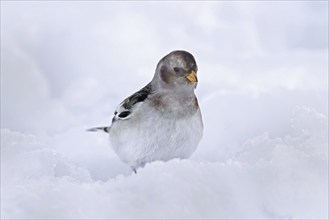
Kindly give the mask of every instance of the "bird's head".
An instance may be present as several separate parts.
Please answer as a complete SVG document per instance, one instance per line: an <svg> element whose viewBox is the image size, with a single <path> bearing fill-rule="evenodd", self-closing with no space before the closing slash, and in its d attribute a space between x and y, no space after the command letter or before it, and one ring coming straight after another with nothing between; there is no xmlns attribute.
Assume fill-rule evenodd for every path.
<svg viewBox="0 0 329 220"><path fill-rule="evenodd" d="M156 70L154 80L158 81L157 84L163 88L173 89L178 88L192 89L196 88L198 80L197 77L197 70L198 70L196 62L192 54L185 51L178 50L170 53L161 59L158 64Z"/></svg>

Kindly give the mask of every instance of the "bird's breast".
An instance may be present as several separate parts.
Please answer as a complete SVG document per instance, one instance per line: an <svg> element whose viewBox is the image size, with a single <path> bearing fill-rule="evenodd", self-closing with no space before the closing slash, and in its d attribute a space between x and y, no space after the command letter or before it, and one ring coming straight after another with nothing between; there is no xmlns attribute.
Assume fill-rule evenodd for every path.
<svg viewBox="0 0 329 220"><path fill-rule="evenodd" d="M175 94L171 95L155 95L151 97L149 101L149 105L153 107L156 111L160 112L161 115L165 117L167 116L173 118L177 118L190 117L198 111L199 111L199 108L197 98L196 98L193 93L191 96L185 96L179 97L179 94Z"/></svg>
<svg viewBox="0 0 329 220"><path fill-rule="evenodd" d="M168 111L164 112L150 105L142 108L135 112L129 120L118 121L118 122L112 125L110 133L110 140L114 150L124 162L129 162L137 160L144 160L147 162L155 160L162 160L166 161L175 158L187 158L194 152L202 136L203 128L200 111L196 111L188 116L181 117Z"/></svg>

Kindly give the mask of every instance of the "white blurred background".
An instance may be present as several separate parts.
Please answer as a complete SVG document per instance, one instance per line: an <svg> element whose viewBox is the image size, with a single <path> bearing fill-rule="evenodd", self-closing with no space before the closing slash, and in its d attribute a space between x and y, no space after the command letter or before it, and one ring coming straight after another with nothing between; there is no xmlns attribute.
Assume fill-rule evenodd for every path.
<svg viewBox="0 0 329 220"><path fill-rule="evenodd" d="M164 2L59 1L1 1L1 127L5 137L10 133L18 132L25 135L33 135L49 149L75 166L85 170L91 177L91 181L107 181L121 174L129 176L131 171L112 152L105 134L86 133L85 128L108 125L117 106L122 100L148 83L152 78L157 62L166 54L177 49L187 50L195 56L199 67L199 83L196 91L202 110L205 128L203 141L192 157L194 161L224 163L242 153L251 140L265 137L269 139L293 137L298 126L292 122L301 115L317 115L327 122L328 112L328 1L276 1ZM327 145L328 140L325 134L329 124L320 123L322 139L318 140L322 148ZM20 173L20 168L11 163L2 165L2 170L17 169ZM300 119L312 127L317 126L314 118ZM15 216L7 208L5 217ZM328 183L327 176L320 183ZM27 211L25 216L36 216ZM4 141L1 147L12 142ZM306 131L302 124L299 129ZM327 149L324 153L327 162ZM27 167L30 162L25 160Z"/></svg>

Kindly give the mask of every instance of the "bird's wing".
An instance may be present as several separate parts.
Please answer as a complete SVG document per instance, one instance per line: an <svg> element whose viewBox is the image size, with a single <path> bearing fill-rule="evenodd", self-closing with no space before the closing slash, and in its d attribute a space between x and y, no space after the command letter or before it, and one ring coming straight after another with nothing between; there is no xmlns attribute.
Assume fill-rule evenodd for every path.
<svg viewBox="0 0 329 220"><path fill-rule="evenodd" d="M133 112L136 105L142 103L152 92L151 85L150 83L137 92L127 98L122 102L120 104L117 108L114 113L114 118L113 116L112 123L113 123L119 120L124 120L129 118ZM102 131L108 133L109 133L111 126L107 126L105 127L96 127L88 129L86 130L89 131Z"/></svg>
<svg viewBox="0 0 329 220"><path fill-rule="evenodd" d="M152 92L152 90L151 83L150 83L137 92L127 98L122 102L120 104L117 108L114 113L114 118L113 116L112 123L113 123L118 120L124 120L129 118L134 111L134 109L138 103L139 104L142 103Z"/></svg>

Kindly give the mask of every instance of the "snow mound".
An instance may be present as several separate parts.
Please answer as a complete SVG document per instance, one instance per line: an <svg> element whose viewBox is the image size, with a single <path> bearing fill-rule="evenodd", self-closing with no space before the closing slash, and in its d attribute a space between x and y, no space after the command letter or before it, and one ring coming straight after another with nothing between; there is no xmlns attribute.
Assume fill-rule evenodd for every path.
<svg viewBox="0 0 329 220"><path fill-rule="evenodd" d="M58 177L69 176L77 180L90 181L91 179L88 171L72 164L59 155L57 155L55 151L45 145L36 137L32 135L26 135L16 132L12 132L6 129L1 129L1 183L5 185L10 184L14 184L25 180L36 179L49 176L54 177Z"/></svg>
<svg viewBox="0 0 329 220"><path fill-rule="evenodd" d="M79 166L59 155L50 147L40 142L37 137L1 129L1 218L33 218L73 218L78 219L139 218L144 219L153 218L233 218L272 219L276 218L295 219L328 219L328 120L326 116L308 108L297 108L291 121L292 133L283 137L272 137L267 133L251 139L246 142L239 154L224 162L213 162L175 159L166 163L160 161L148 164L135 175L119 175L106 181L101 181L91 178L93 171Z"/></svg>

